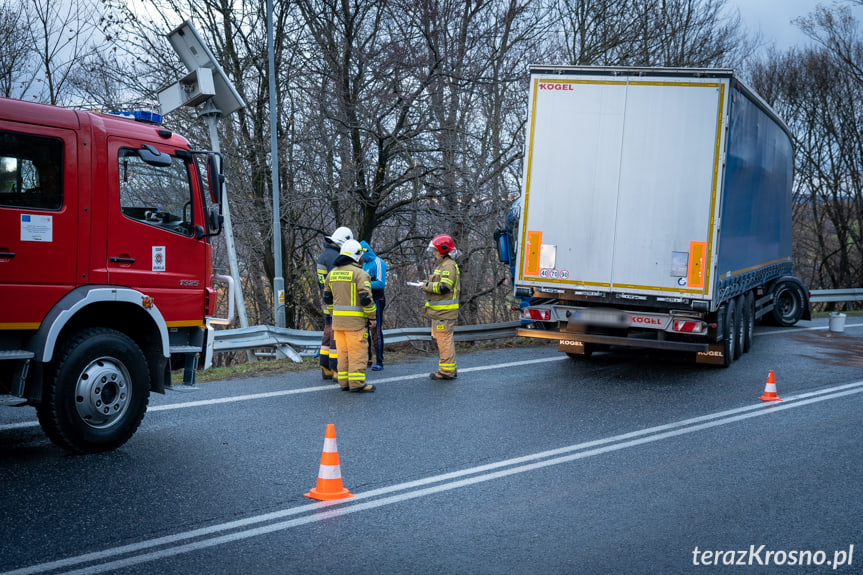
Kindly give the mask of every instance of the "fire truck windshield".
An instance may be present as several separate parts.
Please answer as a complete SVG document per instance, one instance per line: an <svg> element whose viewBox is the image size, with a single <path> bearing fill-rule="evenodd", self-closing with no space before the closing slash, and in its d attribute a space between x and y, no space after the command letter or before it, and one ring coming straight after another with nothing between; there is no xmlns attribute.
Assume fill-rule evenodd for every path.
<svg viewBox="0 0 863 575"><path fill-rule="evenodd" d="M164 166L156 165L144 161L136 149L121 149L119 155L119 184L121 208L123 213L130 218L153 225L163 227L184 235L192 235L194 229L192 204L192 190L188 165L184 159L169 155L170 163Z"/></svg>

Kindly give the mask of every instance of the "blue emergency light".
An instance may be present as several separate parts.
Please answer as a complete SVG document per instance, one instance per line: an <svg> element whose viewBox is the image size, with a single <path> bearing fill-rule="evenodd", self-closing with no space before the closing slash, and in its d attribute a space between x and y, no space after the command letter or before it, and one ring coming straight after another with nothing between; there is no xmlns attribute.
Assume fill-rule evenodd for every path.
<svg viewBox="0 0 863 575"><path fill-rule="evenodd" d="M162 121L162 115L154 112L143 110L129 110L127 111L110 111L108 114L132 119L138 121L154 124L161 125Z"/></svg>

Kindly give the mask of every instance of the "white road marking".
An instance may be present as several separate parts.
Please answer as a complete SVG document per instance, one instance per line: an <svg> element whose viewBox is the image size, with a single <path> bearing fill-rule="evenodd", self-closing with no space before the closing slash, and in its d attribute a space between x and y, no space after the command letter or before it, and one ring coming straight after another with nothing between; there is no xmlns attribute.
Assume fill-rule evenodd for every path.
<svg viewBox="0 0 863 575"><path fill-rule="evenodd" d="M122 556L128 556L64 572L68 575L94 574L131 566L276 532L307 524L452 490L513 475L654 442L837 398L863 393L863 381L851 383L789 397L782 403L754 404L609 437L502 461L355 494L353 499L315 503L153 539L5 572L0 575L32 575ZM307 515L285 521L281 519L303 514ZM268 523L252 529L249 525ZM384 497L359 503L380 496ZM194 539L198 540L179 544Z"/></svg>
<svg viewBox="0 0 863 575"><path fill-rule="evenodd" d="M207 406L253 400L271 398L296 394L323 391L336 391L338 386L331 384L302 388L218 398L206 400L191 401L149 406L147 412L156 412ZM562 355L553 357L466 368L459 370L464 373L508 368L555 361L567 358ZM392 377L381 379L374 378L375 383L386 383L428 378L428 373L424 372L419 374ZM39 426L38 421L29 421L0 425L0 431Z"/></svg>
<svg viewBox="0 0 863 575"><path fill-rule="evenodd" d="M333 391L337 389L334 384L326 384L311 387L237 396L195 401L173 403L148 407L148 412L155 412L190 408L284 396L288 395L322 391ZM458 370L463 373L502 369L566 359L565 354L553 357L466 368ZM754 336L771 335L785 335L799 331L827 330L829 325L815 327L803 328L785 328L777 330L758 332ZM379 379L375 378L375 383L388 383L428 378L428 373L423 373ZM38 420L0 425L0 432L8 430L39 426ZM862 327L863 323L856 324L846 324L845 328Z"/></svg>

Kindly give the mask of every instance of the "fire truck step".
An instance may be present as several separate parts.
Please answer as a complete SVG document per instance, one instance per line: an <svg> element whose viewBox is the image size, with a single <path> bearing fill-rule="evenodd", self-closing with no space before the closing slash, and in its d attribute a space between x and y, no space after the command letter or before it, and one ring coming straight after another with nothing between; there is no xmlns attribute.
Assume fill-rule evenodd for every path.
<svg viewBox="0 0 863 575"><path fill-rule="evenodd" d="M0 352L0 360L23 359L30 359L34 357L34 353L30 351L26 350L5 350Z"/></svg>
<svg viewBox="0 0 863 575"><path fill-rule="evenodd" d="M202 351L201 347L197 346L187 345L180 345L178 346L170 346L169 350L171 354L197 353Z"/></svg>

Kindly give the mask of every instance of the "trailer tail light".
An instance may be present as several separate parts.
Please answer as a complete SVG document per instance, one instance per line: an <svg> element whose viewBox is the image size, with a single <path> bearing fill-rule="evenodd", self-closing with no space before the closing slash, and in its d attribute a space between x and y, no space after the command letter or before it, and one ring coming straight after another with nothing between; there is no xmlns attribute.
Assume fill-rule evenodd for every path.
<svg viewBox="0 0 863 575"><path fill-rule="evenodd" d="M546 321L550 320L550 311L547 309L537 309L527 308L524 313L525 319L537 320L542 321Z"/></svg>
<svg viewBox="0 0 863 575"><path fill-rule="evenodd" d="M704 332L705 326L704 322L700 321L686 320L675 320L673 323L673 331L684 333L695 333L699 334Z"/></svg>

